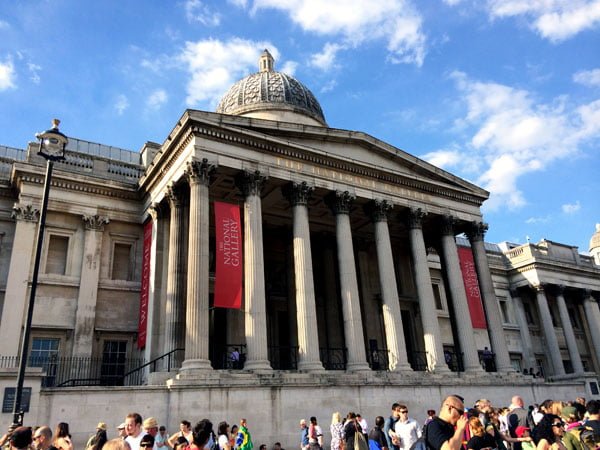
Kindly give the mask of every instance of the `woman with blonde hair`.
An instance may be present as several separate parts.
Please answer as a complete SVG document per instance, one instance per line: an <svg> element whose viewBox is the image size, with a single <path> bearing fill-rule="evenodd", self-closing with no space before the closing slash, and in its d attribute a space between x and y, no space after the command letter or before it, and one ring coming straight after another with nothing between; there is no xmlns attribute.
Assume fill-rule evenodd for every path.
<svg viewBox="0 0 600 450"><path fill-rule="evenodd" d="M334 412L332 415L330 430L332 438L331 443L331 450L343 450L344 446L344 429L342 421L340 412Z"/></svg>
<svg viewBox="0 0 600 450"><path fill-rule="evenodd" d="M471 437L467 444L467 450L472 450L493 449L497 448L496 442L493 436L486 432L484 427L478 417L475 416L470 418L468 423L470 428L471 433Z"/></svg>

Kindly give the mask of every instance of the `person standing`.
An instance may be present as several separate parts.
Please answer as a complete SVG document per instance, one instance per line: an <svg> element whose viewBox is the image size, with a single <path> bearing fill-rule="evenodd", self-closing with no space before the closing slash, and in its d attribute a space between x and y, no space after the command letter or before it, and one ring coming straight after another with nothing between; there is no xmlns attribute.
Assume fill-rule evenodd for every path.
<svg viewBox="0 0 600 450"><path fill-rule="evenodd" d="M33 447L37 450L58 450L52 444L52 432L49 426L42 426L37 429L33 435Z"/></svg>
<svg viewBox="0 0 600 450"><path fill-rule="evenodd" d="M393 403L390 417L385 421L384 427L383 431L387 442L387 446L389 450L399 450L399 447L393 441L393 435L395 435L394 427L396 423L400 417L400 403Z"/></svg>
<svg viewBox="0 0 600 450"><path fill-rule="evenodd" d="M334 412L332 415L332 419L330 427L331 439L331 450L341 450L343 444L344 436L344 427L342 421L340 412Z"/></svg>
<svg viewBox="0 0 600 450"><path fill-rule="evenodd" d="M524 403L522 397L516 395L511 398L511 405L509 406L510 412L507 417L508 426L509 432L511 437L516 438L516 427L522 426L531 428L528 422L528 411L524 409ZM513 442L513 450L522 450L521 442Z"/></svg>
<svg viewBox="0 0 600 450"><path fill-rule="evenodd" d="M250 433L247 426L247 421L244 417L240 421L240 425L238 433L236 440L236 447L240 450L253 450L253 445Z"/></svg>
<svg viewBox="0 0 600 450"><path fill-rule="evenodd" d="M125 429L127 433L125 440L128 443L132 450L140 450L140 443L142 439L146 434L142 427L143 420L141 415L134 412L127 415L125 421Z"/></svg>
<svg viewBox="0 0 600 450"><path fill-rule="evenodd" d="M55 430L54 436L55 436L53 445L59 450L73 450L73 445L71 440L71 436L69 431L69 427L68 423L60 422L57 426Z"/></svg>
<svg viewBox="0 0 600 450"><path fill-rule="evenodd" d="M433 450L460 450L465 429L467 424L467 420L464 415L464 404L462 400L456 396L448 396L443 401L441 405L439 415L428 424L425 438L427 447Z"/></svg>
<svg viewBox="0 0 600 450"><path fill-rule="evenodd" d="M14 429L9 439L10 449L13 450L26 450L31 446L32 442L32 431L30 427L25 427L21 426Z"/></svg>
<svg viewBox="0 0 600 450"><path fill-rule="evenodd" d="M302 450L306 450L309 446L309 431L306 420L304 419L303 418L300 422L300 449Z"/></svg>
<svg viewBox="0 0 600 450"><path fill-rule="evenodd" d="M156 441L156 437L158 434L158 430L159 426L157 420L153 417L149 417L143 421L143 428L145 432L153 438L153 450L158 450L158 446Z"/></svg>
<svg viewBox="0 0 600 450"><path fill-rule="evenodd" d="M401 404L399 407L400 418L395 424L394 431L398 443L398 447L402 450L409 450L413 445L421 436L421 429L416 420L409 417L408 412L408 406Z"/></svg>
<svg viewBox="0 0 600 450"><path fill-rule="evenodd" d="M165 426L160 426L159 428L159 432L155 437L155 441L157 445L158 448L164 450L163 447L169 447L168 441L168 437L169 437L167 432Z"/></svg>
<svg viewBox="0 0 600 450"><path fill-rule="evenodd" d="M388 450L387 443L384 433L383 428L385 423L385 419L381 416L377 416L375 420L375 425L368 435L369 439L369 450Z"/></svg>

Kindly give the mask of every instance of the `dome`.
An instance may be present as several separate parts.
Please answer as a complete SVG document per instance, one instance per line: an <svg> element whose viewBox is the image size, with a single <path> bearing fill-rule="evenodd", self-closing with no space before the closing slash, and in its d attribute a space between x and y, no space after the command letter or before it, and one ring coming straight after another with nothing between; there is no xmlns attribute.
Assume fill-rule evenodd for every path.
<svg viewBox="0 0 600 450"><path fill-rule="evenodd" d="M600 249L600 223L599 223L597 224L596 225L596 230L594 234L592 236L590 240L590 252L596 249L596 250Z"/></svg>
<svg viewBox="0 0 600 450"><path fill-rule="evenodd" d="M314 125L327 125L320 105L310 90L292 76L273 70L274 59L266 49L262 54L259 61L259 71L244 78L233 85L221 100L215 112L224 114L239 115L283 121L290 121Z"/></svg>

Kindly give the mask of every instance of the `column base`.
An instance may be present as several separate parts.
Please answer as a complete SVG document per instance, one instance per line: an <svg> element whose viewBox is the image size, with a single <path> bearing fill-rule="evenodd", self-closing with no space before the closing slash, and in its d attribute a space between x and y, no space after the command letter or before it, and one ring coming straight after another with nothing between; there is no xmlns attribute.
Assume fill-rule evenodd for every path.
<svg viewBox="0 0 600 450"><path fill-rule="evenodd" d="M246 360L244 364L243 370L258 372L263 371L269 371L269 372L273 370L270 364L270 360Z"/></svg>
<svg viewBox="0 0 600 450"><path fill-rule="evenodd" d="M470 374L481 374L488 373L479 365L475 365L477 366L465 367L465 370L464 368L465 373Z"/></svg>
<svg viewBox="0 0 600 450"><path fill-rule="evenodd" d="M213 369L209 360L203 359L187 359L183 361L183 362L179 371L180 374L185 375L193 373L212 371Z"/></svg>
<svg viewBox="0 0 600 450"><path fill-rule="evenodd" d="M408 364L400 364L395 367L396 368L391 369L387 369L391 372L394 373L400 373L400 372L404 373L408 373L413 372L413 371L412 367Z"/></svg>
<svg viewBox="0 0 600 450"><path fill-rule="evenodd" d="M444 363L437 365L432 369L429 370L430 373L437 374L443 374L445 375L453 373L445 363Z"/></svg>
<svg viewBox="0 0 600 450"><path fill-rule="evenodd" d="M299 362L298 365L298 371L305 372L324 372L325 370L321 362L319 361L307 361L305 362Z"/></svg>
<svg viewBox="0 0 600 450"><path fill-rule="evenodd" d="M346 367L346 371L351 372L372 371L372 370L369 365L365 362L349 362Z"/></svg>

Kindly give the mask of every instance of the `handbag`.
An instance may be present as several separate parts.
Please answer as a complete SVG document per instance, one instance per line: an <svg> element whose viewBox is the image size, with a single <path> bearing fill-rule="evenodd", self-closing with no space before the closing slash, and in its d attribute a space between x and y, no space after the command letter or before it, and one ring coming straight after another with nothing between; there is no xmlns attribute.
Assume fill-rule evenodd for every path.
<svg viewBox="0 0 600 450"><path fill-rule="evenodd" d="M368 443L367 445L366 439L362 432L359 431L355 423L355 427L356 431L354 435L354 450L369 450Z"/></svg>

